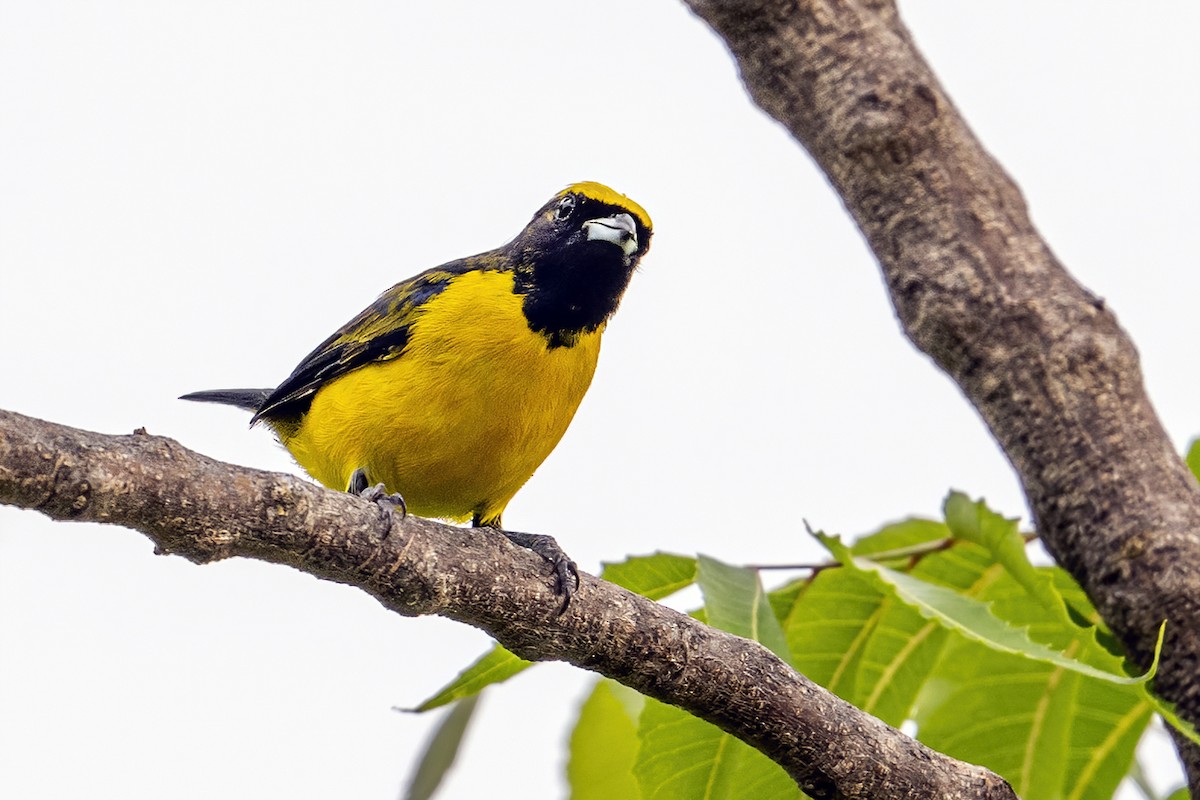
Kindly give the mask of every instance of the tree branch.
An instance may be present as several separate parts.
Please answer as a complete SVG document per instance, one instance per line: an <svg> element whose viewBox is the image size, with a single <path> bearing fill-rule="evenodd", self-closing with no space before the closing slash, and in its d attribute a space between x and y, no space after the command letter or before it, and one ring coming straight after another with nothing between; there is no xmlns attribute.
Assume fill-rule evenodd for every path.
<svg viewBox="0 0 1200 800"><path fill-rule="evenodd" d="M953 377L981 414L1018 473L1043 540L1056 559L1074 575L1138 664L1148 666L1161 620L1170 621L1155 689L1192 722L1200 725L1200 489L1168 439L1144 391L1136 350L1105 303L1074 281L1036 232L1016 185L976 140L917 50L891 0L685 0L729 45L752 98L807 148L842 197L878 259L906 335ZM1178 738L1194 796L1200 796L1200 750Z"/></svg>
<svg viewBox="0 0 1200 800"><path fill-rule="evenodd" d="M1016 798L1006 783L990 772L937 753L811 683L759 644L706 626L689 617L586 574L569 610L561 616L542 559L492 533L449 526L414 517L387 523L375 505L293 477L236 467L201 456L170 440L141 433L107 437L0 410L0 503L35 509L55 519L114 523L145 532L159 549L202 563L239 555L289 565L322 578L359 587L403 615L437 614L479 627L525 659L565 661L595 671L712 722L774 758L811 796L835 798Z"/></svg>

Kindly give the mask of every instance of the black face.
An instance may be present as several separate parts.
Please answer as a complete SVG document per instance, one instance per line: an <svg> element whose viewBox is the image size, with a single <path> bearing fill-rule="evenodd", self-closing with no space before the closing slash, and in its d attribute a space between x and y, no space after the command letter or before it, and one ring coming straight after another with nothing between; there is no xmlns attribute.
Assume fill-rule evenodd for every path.
<svg viewBox="0 0 1200 800"><path fill-rule="evenodd" d="M649 246L651 232L636 213L620 206L602 202L578 192L555 197L537 213L519 237L508 246L515 262L516 292L525 295L524 310L531 329L547 335L550 347L572 346L580 334L593 331L614 313L627 286L633 270ZM597 231L608 234L613 228L587 224L596 221L610 220L624 214L634 222L636 247L627 255L621 243L597 237Z"/></svg>

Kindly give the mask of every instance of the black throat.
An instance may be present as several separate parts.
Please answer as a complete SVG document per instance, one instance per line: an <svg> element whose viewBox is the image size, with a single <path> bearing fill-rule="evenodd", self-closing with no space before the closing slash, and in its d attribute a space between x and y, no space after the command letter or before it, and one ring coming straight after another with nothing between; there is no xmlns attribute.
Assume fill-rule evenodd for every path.
<svg viewBox="0 0 1200 800"><path fill-rule="evenodd" d="M516 271L514 291L525 296L523 310L531 329L546 336L550 348L574 346L581 334L593 331L610 318L617 308L630 279L632 268L622 251L607 241L585 241L566 248L539 255L530 266Z"/></svg>

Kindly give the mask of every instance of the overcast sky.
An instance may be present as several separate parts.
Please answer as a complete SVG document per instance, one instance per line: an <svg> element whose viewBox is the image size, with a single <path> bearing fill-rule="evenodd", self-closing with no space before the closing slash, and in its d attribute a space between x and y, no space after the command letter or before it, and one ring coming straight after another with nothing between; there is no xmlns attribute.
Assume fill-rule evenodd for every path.
<svg viewBox="0 0 1200 800"><path fill-rule="evenodd" d="M806 153L749 102L723 45L677 2L259 2L0 2L0 407L94 430L124 434L139 426L235 464L295 471L266 430L247 431L244 413L174 399L190 389L276 385L311 348L398 279L509 240L549 196L573 180L601 180L643 204L655 221L655 242L609 330L594 384L566 438L504 514L509 527L554 534L584 569L657 548L755 563L813 558L799 521L852 536L908 514L934 515L950 487L985 497L1007 515L1028 516L1011 469L960 392L901 336L870 252ZM391 711L420 701L489 645L485 634L442 619L400 619L360 592L276 566L238 560L204 567L154 555L147 539L120 528L50 523L32 512L0 510L0 797L395 798L432 720ZM912 1L901 8L919 44L979 137L1022 186L1039 229L1075 276L1108 301L1139 346L1150 394L1180 450L1200 429L1200 378L1195 366L1200 108L1199 4L1180 1L1148 4ZM564 665L545 665L488 694L445 796L560 797L565 730L590 677Z"/></svg>

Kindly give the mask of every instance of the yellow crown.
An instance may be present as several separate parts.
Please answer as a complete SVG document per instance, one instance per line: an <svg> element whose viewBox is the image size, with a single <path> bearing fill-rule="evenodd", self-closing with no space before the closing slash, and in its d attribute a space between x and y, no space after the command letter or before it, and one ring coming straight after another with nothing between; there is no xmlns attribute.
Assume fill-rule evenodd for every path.
<svg viewBox="0 0 1200 800"><path fill-rule="evenodd" d="M576 193L605 204L616 206L626 210L638 217L640 222L648 229L652 230L653 228L649 215L641 206L626 196L600 183L592 181L573 183L555 196L562 196L567 194Z"/></svg>

